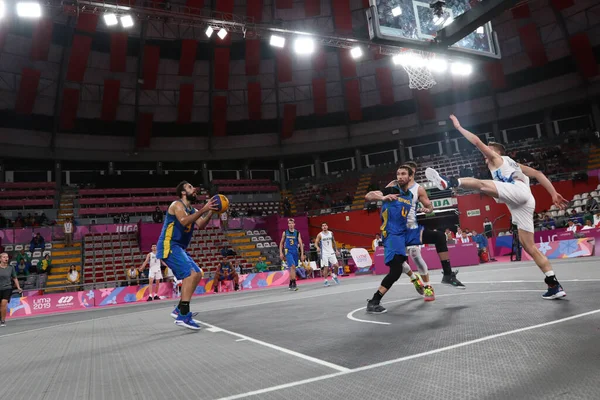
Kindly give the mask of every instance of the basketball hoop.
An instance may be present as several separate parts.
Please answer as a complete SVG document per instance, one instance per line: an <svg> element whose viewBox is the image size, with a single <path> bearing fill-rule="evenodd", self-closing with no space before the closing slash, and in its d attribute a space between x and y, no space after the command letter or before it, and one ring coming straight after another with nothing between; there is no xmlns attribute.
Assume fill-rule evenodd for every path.
<svg viewBox="0 0 600 400"><path fill-rule="evenodd" d="M429 89L437 83L431 71L439 71L444 70L448 67L446 61L437 57L435 53L412 49L403 49L402 53L399 54L393 58L394 63L402 66L409 76L409 85L410 89L425 90Z"/></svg>

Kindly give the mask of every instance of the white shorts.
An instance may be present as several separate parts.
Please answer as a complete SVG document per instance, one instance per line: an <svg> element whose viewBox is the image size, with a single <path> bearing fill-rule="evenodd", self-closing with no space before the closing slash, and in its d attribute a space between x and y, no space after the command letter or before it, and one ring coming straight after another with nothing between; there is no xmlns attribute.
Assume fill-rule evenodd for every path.
<svg viewBox="0 0 600 400"><path fill-rule="evenodd" d="M530 187L523 182L519 181L512 183L493 181L497 189L499 195L498 202L506 204L512 216L512 222L520 229L524 231L534 233L533 215L535 210L535 199L531 192Z"/></svg>
<svg viewBox="0 0 600 400"><path fill-rule="evenodd" d="M338 264L338 262L337 258L335 254L323 254L321 258L321 267L327 267L332 266Z"/></svg>
<svg viewBox="0 0 600 400"><path fill-rule="evenodd" d="M148 278L152 278L156 280L162 280L163 278L163 276L160 268L150 268Z"/></svg>

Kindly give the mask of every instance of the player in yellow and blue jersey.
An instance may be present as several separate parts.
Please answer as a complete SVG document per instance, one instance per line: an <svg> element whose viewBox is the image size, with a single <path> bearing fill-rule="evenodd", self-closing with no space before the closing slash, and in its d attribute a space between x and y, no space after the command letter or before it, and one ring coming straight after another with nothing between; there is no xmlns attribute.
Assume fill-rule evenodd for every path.
<svg viewBox="0 0 600 400"><path fill-rule="evenodd" d="M296 282L296 267L298 266L299 254L304 256L304 248L300 233L299 231L295 230L295 220L292 218L288 218L288 229L283 232L280 244L280 257L282 261L285 261L289 269L290 277L289 290L297 291L298 290Z"/></svg>
<svg viewBox="0 0 600 400"><path fill-rule="evenodd" d="M192 205L196 200L196 189L186 181L182 181L177 187L176 191L179 198L171 203L165 217L164 224L157 245L157 258L164 261L177 279L182 281L180 302L170 315L177 319L174 324L197 330L201 328L193 319L190 310L190 299L204 273L186 251L193 236L194 227L202 230L211 219L213 211L217 210L216 200L211 199L198 211Z"/></svg>
<svg viewBox="0 0 600 400"><path fill-rule="evenodd" d="M400 165L397 170L397 178L396 185L386 187L383 191L371 191L365 196L367 201L382 201L381 214L382 223L381 228L384 250L384 256L385 264L390 268L390 272L384 277L378 290L368 302L366 312L379 314L388 311L380 303L382 297L401 276L403 269L403 264L407 259L406 246L421 244L422 229L408 229L408 215L413 204L413 193L407 188L414 171L408 165Z"/></svg>

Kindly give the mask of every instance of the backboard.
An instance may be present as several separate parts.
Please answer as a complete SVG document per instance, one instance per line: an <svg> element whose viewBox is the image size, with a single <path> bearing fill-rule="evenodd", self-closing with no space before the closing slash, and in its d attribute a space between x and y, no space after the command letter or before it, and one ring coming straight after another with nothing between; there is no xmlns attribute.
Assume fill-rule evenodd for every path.
<svg viewBox="0 0 600 400"><path fill-rule="evenodd" d="M471 2L480 0L447 0L443 10L443 14L441 18L435 15L433 10L430 6L430 0L370 0L370 31L373 38L396 42L407 47L422 47L435 39L437 31L450 24L455 18L471 9ZM495 58L500 58L500 50L490 21L449 47L449 51L467 53L479 56Z"/></svg>

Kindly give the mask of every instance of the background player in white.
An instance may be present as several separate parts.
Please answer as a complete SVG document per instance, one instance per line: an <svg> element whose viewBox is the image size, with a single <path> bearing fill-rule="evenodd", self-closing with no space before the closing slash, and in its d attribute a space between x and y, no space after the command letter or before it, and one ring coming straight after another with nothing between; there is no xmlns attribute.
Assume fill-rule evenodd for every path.
<svg viewBox="0 0 600 400"><path fill-rule="evenodd" d="M147 254L144 262L139 269L141 273L148 264L149 266L149 296L147 301L158 300L160 299L158 295L160 282L163 278L161 270L161 264L168 268L168 266L161 260L157 258L157 247L155 243L151 247L151 252ZM155 285L152 284L155 282Z"/></svg>
<svg viewBox="0 0 600 400"><path fill-rule="evenodd" d="M321 261L321 267L323 270L323 275L325 279L324 286L329 286L328 278L329 274L329 268L331 268L332 281L339 285L339 281L336 273L338 266L338 261L336 256L340 255L332 232L328 230L328 226L327 223L322 223L322 231L317 236L315 240L315 246Z"/></svg>
<svg viewBox="0 0 600 400"><path fill-rule="evenodd" d="M435 300L434 292L430 282L427 265L421 254L421 246L409 246L407 249L413 263L418 267L419 274L413 273L407 261L403 263L403 271L410 279L418 293L424 296L424 301L431 301ZM422 212L429 213L433 211L433 207L424 188L414 181L414 177L416 173L417 165L415 162L410 161L403 163L412 169L413 174L409 179L408 188L413 194L412 206L407 217L407 227L411 229L419 228L416 216L417 212ZM392 187L398 184L393 180L387 187ZM423 204L423 208L417 209L419 203Z"/></svg>
<svg viewBox="0 0 600 400"><path fill-rule="evenodd" d="M455 127L462 135L479 149L485 157L485 161L492 174L493 180L481 180L473 178L443 178L434 170L429 167L426 171L426 177L440 189L446 189L452 187L461 187L467 189L477 190L496 199L497 202L505 203L511 213L513 222L518 228L519 239L524 249L534 260L546 277L545 282L548 286L548 290L542 297L546 299L554 299L567 296L559 283L548 259L535 245L533 216L535 209L535 199L531 192L529 178L535 178L551 195L553 203L559 208L564 209L568 203L555 189L549 179L541 172L532 168L519 164L506 155L504 146L498 143L484 144L478 136L461 127L459 120L453 115L449 116Z"/></svg>

